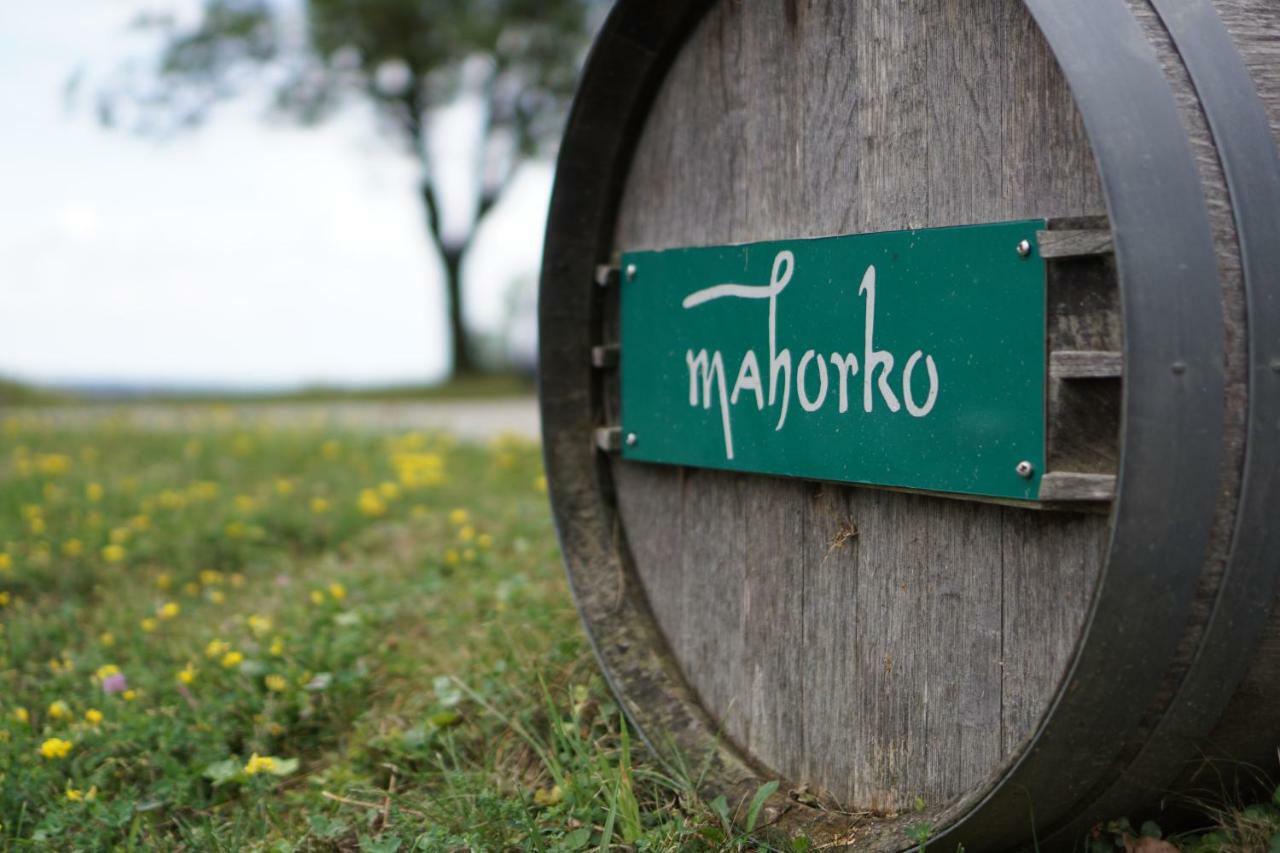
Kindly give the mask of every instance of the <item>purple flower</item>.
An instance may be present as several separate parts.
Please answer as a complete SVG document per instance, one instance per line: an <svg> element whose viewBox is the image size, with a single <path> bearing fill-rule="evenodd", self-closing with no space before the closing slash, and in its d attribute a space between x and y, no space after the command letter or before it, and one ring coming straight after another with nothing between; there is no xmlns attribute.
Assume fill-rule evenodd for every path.
<svg viewBox="0 0 1280 853"><path fill-rule="evenodd" d="M120 693L126 690L128 686L126 676L122 673L116 673L106 677L102 681L102 688L105 693L110 694Z"/></svg>

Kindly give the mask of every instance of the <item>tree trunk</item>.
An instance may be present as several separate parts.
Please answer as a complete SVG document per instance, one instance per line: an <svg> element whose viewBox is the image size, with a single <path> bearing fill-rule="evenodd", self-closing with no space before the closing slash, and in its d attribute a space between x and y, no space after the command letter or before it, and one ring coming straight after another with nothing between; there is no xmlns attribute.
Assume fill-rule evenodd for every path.
<svg viewBox="0 0 1280 853"><path fill-rule="evenodd" d="M462 261L465 254L466 246L441 246L441 254L445 273L446 297L450 336L452 341L452 378L475 374L478 367L473 360L469 334L464 323L461 272Z"/></svg>

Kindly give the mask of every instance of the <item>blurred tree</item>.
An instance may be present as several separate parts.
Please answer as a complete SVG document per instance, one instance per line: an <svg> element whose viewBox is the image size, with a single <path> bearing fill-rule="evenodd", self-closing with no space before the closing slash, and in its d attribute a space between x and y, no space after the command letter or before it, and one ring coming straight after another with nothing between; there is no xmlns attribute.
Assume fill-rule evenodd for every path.
<svg viewBox="0 0 1280 853"><path fill-rule="evenodd" d="M206 0L194 26L179 26L171 16L143 15L136 25L164 33L160 63L142 72L127 68L98 93L97 112L100 122L158 136L202 125L215 105L265 81L274 93L274 110L304 124L328 118L347 95L356 94L372 101L421 166L420 190L428 232L439 253L445 273L454 376L474 372L478 366L464 320L461 269L481 223L501 198L523 158L544 153L555 144L599 0L302 0L301 11L274 0ZM466 98L473 98L483 113L474 167L472 209L464 227L449 227L441 208L440 177L443 166L434 154L431 133L441 110Z"/></svg>

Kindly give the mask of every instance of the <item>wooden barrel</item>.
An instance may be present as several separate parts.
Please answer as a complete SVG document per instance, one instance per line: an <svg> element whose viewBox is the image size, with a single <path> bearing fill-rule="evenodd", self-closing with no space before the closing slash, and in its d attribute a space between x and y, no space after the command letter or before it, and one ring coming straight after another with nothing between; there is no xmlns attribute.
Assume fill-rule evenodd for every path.
<svg viewBox="0 0 1280 853"><path fill-rule="evenodd" d="M620 704L660 757L706 771L706 791L740 803L770 779L782 780L763 813L775 829L870 850L904 850L908 826L930 823L934 838L975 850L1070 846L1097 820L1138 814L1197 786L1219 790L1246 764L1275 769L1280 621L1272 616L1280 554L1280 162L1280 8L1268 0L719 0L619 0L590 55L560 154L542 272L540 380L547 472L565 560L583 621ZM1047 267L1047 484L1033 505L623 460L617 451L619 328L619 253L1023 219L1049 219L1038 248ZM1230 758L1205 776L1205 761Z"/></svg>

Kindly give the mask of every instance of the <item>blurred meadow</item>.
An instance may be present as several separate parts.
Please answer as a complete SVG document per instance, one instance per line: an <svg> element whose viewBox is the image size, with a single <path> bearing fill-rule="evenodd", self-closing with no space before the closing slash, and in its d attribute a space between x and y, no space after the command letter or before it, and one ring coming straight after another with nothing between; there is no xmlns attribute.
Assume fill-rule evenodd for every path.
<svg viewBox="0 0 1280 853"><path fill-rule="evenodd" d="M625 844L648 849L718 848L733 839L714 807L699 804L690 778L662 772L642 756L596 674L560 569L537 445L525 437L500 436L481 444L429 433L336 432L316 427L264 428L217 405L184 430L146 431L118 413L89 428L63 428L53 414L10 414L2 423L0 518L0 847L73 849L575 850Z"/></svg>

